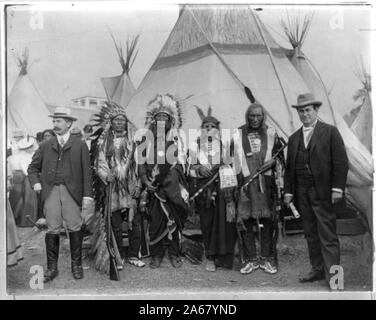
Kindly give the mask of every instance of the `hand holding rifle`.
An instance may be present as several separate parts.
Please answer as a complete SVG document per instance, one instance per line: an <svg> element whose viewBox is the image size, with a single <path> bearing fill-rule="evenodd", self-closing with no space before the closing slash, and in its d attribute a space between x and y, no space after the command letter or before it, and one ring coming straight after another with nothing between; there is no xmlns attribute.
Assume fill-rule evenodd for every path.
<svg viewBox="0 0 376 320"><path fill-rule="evenodd" d="M274 167L277 158L283 151L287 146L287 143L281 138L280 138L282 142L283 146L274 154L272 158L264 163L257 171L241 188L245 188L246 187L260 175Z"/></svg>

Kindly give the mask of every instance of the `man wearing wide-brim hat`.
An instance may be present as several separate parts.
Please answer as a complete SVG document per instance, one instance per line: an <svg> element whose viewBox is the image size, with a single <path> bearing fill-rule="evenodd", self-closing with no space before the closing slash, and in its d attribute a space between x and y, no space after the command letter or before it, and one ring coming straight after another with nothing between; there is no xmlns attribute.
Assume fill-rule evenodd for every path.
<svg viewBox="0 0 376 320"><path fill-rule="evenodd" d="M298 95L297 104L291 106L297 110L303 126L299 129L289 138L284 186L285 190L284 203L289 206L293 202L302 216L303 226L308 245L309 255L312 269L307 276L300 278L300 282L311 282L325 279L329 285L331 274L331 267L340 264L340 252L339 243L336 231L336 217L333 207L342 201L345 188L348 170L348 160L342 137L337 128L318 120L319 107L323 104L310 93Z"/></svg>
<svg viewBox="0 0 376 320"><path fill-rule="evenodd" d="M86 208L92 204L92 175L90 165L89 151L84 141L70 133L71 126L77 118L71 115L71 109L63 107L57 107L54 113L50 116L53 120L53 126L56 136L41 144L39 148L35 153L31 163L28 168L29 179L35 191L41 192L41 199L45 214L48 228L46 235L47 268L44 281L48 282L55 278L58 274L59 236L61 227L65 223L69 233L72 264L72 272L75 279L83 279L82 258L82 245L83 235L81 228L83 221L81 214L81 208Z"/></svg>

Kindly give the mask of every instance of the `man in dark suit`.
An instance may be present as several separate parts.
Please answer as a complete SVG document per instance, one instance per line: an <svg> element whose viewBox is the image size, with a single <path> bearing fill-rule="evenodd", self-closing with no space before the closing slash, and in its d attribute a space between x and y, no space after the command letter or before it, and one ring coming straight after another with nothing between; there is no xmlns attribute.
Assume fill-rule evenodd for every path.
<svg viewBox="0 0 376 320"><path fill-rule="evenodd" d="M336 231L336 216L333 210L333 206L342 200L348 172L348 161L343 141L337 128L318 120L318 110L322 103L316 100L311 93L298 95L297 104L292 106L296 108L303 126L290 137L288 144L285 178L285 191L284 202L288 206L293 200L302 217L304 231L308 246L310 261L312 269L307 276L300 278L300 282L311 282L325 279L329 283L331 266L340 264L340 256L339 243Z"/></svg>
<svg viewBox="0 0 376 320"><path fill-rule="evenodd" d="M47 255L47 269L44 280L46 282L50 281L58 275L59 235L64 221L69 233L73 277L77 279L83 279L82 258L82 249L83 233L81 229L83 220L81 216L81 208L85 209L92 204L92 176L88 149L84 141L70 134L70 129L76 118L70 115L70 109L58 107L52 116L54 129L56 136L41 144L39 148L35 153L28 169L29 178L34 190L41 193L41 198L48 228L45 239Z"/></svg>

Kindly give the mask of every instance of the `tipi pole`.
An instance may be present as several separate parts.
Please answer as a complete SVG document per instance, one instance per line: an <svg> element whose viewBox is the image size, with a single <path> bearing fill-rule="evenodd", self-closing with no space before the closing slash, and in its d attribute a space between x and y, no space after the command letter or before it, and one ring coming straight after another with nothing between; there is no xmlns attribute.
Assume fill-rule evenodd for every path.
<svg viewBox="0 0 376 320"><path fill-rule="evenodd" d="M304 59L308 62L312 69L315 73L319 80L322 87L324 91L328 101L329 107L331 111L332 116L334 125L337 127L337 123L333 107L329 98L329 95L322 79L319 73L315 67L308 58L304 55Z"/></svg>
<svg viewBox="0 0 376 320"><path fill-rule="evenodd" d="M273 67L275 73L279 84L280 85L286 106L290 119L290 123L292 133L293 132L295 128L294 128L292 112L289 104L287 98L283 85L278 72L277 67L274 60L273 55L264 35L263 31L259 23L258 18L251 9L250 11L256 22L256 24L261 36L266 47Z"/></svg>

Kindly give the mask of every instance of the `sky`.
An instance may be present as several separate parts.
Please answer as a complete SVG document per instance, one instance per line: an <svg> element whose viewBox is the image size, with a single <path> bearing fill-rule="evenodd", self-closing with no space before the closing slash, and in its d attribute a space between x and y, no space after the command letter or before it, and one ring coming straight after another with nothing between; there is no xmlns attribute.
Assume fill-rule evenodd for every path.
<svg viewBox="0 0 376 320"><path fill-rule="evenodd" d="M178 18L179 6L171 4L161 5L109 4L96 7L83 3L79 6L65 7L59 9L47 7L42 8L33 6L10 6L7 12L7 82L9 93L17 77L19 71L16 61L16 56L21 53L24 47L28 47L30 64L29 75L45 101L58 105L66 105L74 98L87 95L105 96L99 77L120 75L121 68L109 30L125 44L128 37L140 33L139 52L130 74L133 83L138 86L158 55ZM361 85L353 72L362 56L367 68L370 64L370 41L371 37L370 14L368 8L340 7L304 7L264 6L262 11L258 11L259 16L277 42L284 47L290 48L289 43L283 38L280 20L289 16L303 16L308 10L313 13L313 21L308 35L303 47L303 51L313 63L331 92L332 103L341 114L345 114L353 107L352 96Z"/></svg>

